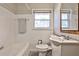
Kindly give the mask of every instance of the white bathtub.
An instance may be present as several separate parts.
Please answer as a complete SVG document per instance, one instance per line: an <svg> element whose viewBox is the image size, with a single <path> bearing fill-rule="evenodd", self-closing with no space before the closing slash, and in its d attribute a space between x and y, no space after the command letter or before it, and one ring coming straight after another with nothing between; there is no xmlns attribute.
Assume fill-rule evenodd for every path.
<svg viewBox="0 0 79 59"><path fill-rule="evenodd" d="M23 56L25 53L26 57L28 55L28 51L29 43L27 43L21 42L23 43L19 42L21 43L16 43L12 44L7 47L5 47L1 50L0 51L0 56Z"/></svg>

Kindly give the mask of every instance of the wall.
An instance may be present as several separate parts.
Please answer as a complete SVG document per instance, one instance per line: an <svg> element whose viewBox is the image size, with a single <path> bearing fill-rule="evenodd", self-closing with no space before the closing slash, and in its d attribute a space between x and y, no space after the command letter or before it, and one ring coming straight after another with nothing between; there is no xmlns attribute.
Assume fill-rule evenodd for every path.
<svg viewBox="0 0 79 59"><path fill-rule="evenodd" d="M20 42L21 44L21 42L25 43L23 42L27 43L28 42L33 44L34 43L38 43L36 42L40 39L43 40L44 44L45 43L49 41L49 38L50 34L54 33L53 32L52 29L53 31L53 9L52 11L51 16L51 20L50 24L51 22L50 26L50 30L38 30L40 29L37 30L33 28L33 21L34 23L33 17L31 13L29 14L16 14L16 15L12 13L15 13L16 9L15 10L16 6L13 4L0 4L0 5L4 7L0 7L0 25L1 23L0 28L0 40L4 46L8 46L12 44L13 43L14 44ZM26 23L27 21L26 28L26 33L24 34L19 34L18 31L18 20L17 22L18 18L26 18L27 19ZM17 16L17 21L16 19Z"/></svg>
<svg viewBox="0 0 79 59"><path fill-rule="evenodd" d="M59 32L60 34L60 10L61 4L56 4L54 8L54 33L58 34Z"/></svg>
<svg viewBox="0 0 79 59"><path fill-rule="evenodd" d="M53 27L53 25L52 23L51 26L50 30L46 30L48 29L44 30L34 29L33 27L34 23L33 25L34 20L32 14L18 14L16 15L17 17L17 21L19 17L20 18L26 18L26 33L24 34L19 34L18 31L18 24L17 25L17 40L31 43L32 44L37 44L37 42L39 39L43 40L44 44L45 43L49 41L49 35L51 34L50 31L52 31ZM51 16L51 22L53 23L53 18ZM53 16L53 13L50 15ZM17 22L18 23L18 20Z"/></svg>
<svg viewBox="0 0 79 59"><path fill-rule="evenodd" d="M2 45L5 46L5 47L12 44L12 42L13 44L16 39L16 16L12 13L6 9L0 6L0 42L1 40L0 44L4 44Z"/></svg>

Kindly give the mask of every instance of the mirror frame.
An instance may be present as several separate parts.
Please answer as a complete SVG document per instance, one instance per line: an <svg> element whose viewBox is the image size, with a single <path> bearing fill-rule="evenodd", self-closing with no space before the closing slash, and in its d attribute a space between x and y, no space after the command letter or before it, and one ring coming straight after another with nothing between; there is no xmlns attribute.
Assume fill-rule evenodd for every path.
<svg viewBox="0 0 79 59"><path fill-rule="evenodd" d="M62 30L61 24L62 26L61 19L61 11L60 14L60 31L64 33L75 34L79 34L79 2L78 5L78 30Z"/></svg>

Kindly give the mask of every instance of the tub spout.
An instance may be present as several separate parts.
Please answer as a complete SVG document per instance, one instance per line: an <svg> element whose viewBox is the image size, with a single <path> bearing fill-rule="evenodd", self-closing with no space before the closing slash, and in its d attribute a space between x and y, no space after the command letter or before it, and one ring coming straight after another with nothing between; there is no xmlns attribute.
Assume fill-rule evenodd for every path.
<svg viewBox="0 0 79 59"><path fill-rule="evenodd" d="M0 50L1 50L5 47L2 46L0 46Z"/></svg>

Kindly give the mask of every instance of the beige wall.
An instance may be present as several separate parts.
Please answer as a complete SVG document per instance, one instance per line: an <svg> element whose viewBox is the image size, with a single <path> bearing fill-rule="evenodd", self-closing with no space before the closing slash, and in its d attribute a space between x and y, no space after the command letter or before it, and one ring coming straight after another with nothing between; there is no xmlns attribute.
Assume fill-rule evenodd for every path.
<svg viewBox="0 0 79 59"><path fill-rule="evenodd" d="M6 9L0 6L0 42L1 40L0 45L2 42L3 46L7 46L12 44L16 39L16 16L14 14L10 12Z"/></svg>
<svg viewBox="0 0 79 59"><path fill-rule="evenodd" d="M1 28L1 31L0 32L1 32L1 35L2 37L1 37L1 40L3 43L4 44L5 41L5 44L9 45L8 44L9 44L15 41L17 42L18 41L18 42L26 42L26 43L29 42L29 43L37 43L37 42L40 39L43 40L44 43L45 43L49 41L49 35L53 33L53 9L51 14L51 22L50 22L51 24L50 25L51 27L50 27L50 30L40 30L38 29L38 30L36 30L33 28L33 22L34 22L34 20L33 17L31 13L30 14L29 13L28 14L23 14L23 13L14 15L13 13L15 13L15 11L18 11L16 10L17 8L16 8L17 6L14 5L14 4L0 4L1 6L3 6L4 8L3 9L4 9L4 11L3 10L1 10L1 16L0 17L1 18L1 21L0 21L2 25L0 25ZM29 19L26 21L27 23L26 23L26 33L25 34L20 34L18 33L18 21L15 18L17 17L17 19L19 18L26 18L26 19ZM5 16L2 16L4 14ZM4 8L6 8L5 10ZM13 13L10 12L13 12ZM51 6L52 7L52 6ZM19 7L18 7L19 8ZM7 27L8 26L8 27ZM8 43L8 44L7 44Z"/></svg>
<svg viewBox="0 0 79 59"><path fill-rule="evenodd" d="M49 35L52 33L50 31L54 32L52 31L53 27L53 24L51 24L50 30L44 29L46 30L42 29L44 30L34 29L33 24L34 26L33 22L34 24L34 20L32 14L19 14L15 16L17 16L17 19L20 18L26 18L27 19L26 24L26 33L24 34L19 34L18 31L18 23L17 26L17 40L21 41L25 41L33 44L37 44L37 42L39 39L43 40L44 43L49 42ZM51 13L51 23L53 23L53 13ZM17 21L17 22L18 22L19 21Z"/></svg>
<svg viewBox="0 0 79 59"><path fill-rule="evenodd" d="M11 12L4 8L0 6L0 48L2 46L5 48L1 49L0 50L0 56L15 56L19 55L17 56L21 55L21 57L24 53L26 49L26 53L27 52L29 51L27 50L29 45L28 42L27 44L25 40L25 42L23 41L20 42L20 41L16 39L17 34L16 29L16 22L17 24L16 19L16 15L15 15Z"/></svg>

